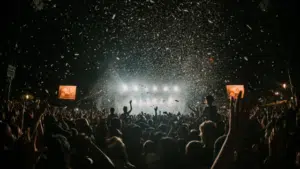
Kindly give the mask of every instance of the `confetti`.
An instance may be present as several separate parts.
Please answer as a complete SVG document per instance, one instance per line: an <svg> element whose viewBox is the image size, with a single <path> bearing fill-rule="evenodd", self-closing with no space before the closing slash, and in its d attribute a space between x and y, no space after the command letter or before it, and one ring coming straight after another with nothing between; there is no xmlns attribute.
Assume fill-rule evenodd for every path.
<svg viewBox="0 0 300 169"><path fill-rule="evenodd" d="M246 25L249 30L252 30L252 26L251 28L250 25L246 24L248 25Z"/></svg>

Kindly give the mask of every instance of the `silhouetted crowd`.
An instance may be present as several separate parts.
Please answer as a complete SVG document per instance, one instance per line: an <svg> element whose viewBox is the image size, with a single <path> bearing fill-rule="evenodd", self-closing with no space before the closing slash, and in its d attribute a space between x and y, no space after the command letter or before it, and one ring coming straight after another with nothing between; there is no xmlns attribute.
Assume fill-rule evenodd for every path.
<svg viewBox="0 0 300 169"><path fill-rule="evenodd" d="M131 115L132 105L130 100L130 108L124 106L122 113L117 113L114 108L110 108L109 112L96 110L88 110L61 108L49 105L45 102L23 102L13 101L1 103L0 132L0 169L7 169L126 169L222 169L232 168L237 169L292 169L300 167L300 153L299 108L294 104L285 104L266 107L247 105L240 95L238 99L231 99L228 111L222 112L213 103L213 96L206 97L207 105L203 110L191 108L192 113L172 113L164 112L155 106L153 112L142 113L135 115Z"/></svg>

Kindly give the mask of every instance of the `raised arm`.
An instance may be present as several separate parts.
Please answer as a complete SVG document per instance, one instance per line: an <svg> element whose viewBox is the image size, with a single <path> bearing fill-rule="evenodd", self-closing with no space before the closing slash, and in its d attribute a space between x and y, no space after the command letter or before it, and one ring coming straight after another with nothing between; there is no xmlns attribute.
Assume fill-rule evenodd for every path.
<svg viewBox="0 0 300 169"><path fill-rule="evenodd" d="M233 137L229 135L228 135L225 141L224 142L222 147L211 168L212 169L227 169L232 167L231 165L234 161L234 150Z"/></svg>
<svg viewBox="0 0 300 169"><path fill-rule="evenodd" d="M230 105L232 107L231 108L229 116L229 129L226 140L225 141L221 149L212 166L211 169L223 169L232 168L232 165L234 161L234 154L235 150L239 152L239 151L243 148L239 146L242 140L239 139L245 138L243 134L247 134L246 133L244 129L245 125L249 122L249 114L243 110L243 107L241 107L242 100L241 97L241 93L240 93L236 103L235 109L232 101Z"/></svg>
<svg viewBox="0 0 300 169"><path fill-rule="evenodd" d="M130 110L126 113L130 114L132 111L132 101L131 99L129 103L130 105Z"/></svg>
<svg viewBox="0 0 300 169"><path fill-rule="evenodd" d="M115 167L115 166L111 159L99 148L89 139L88 138L89 146L91 151L92 159L96 161L94 162L98 162L96 163L102 166L101 167L109 169L114 169Z"/></svg>
<svg viewBox="0 0 300 169"><path fill-rule="evenodd" d="M232 163L234 159L233 154L234 156L234 142L233 144L234 135L232 135L232 128L234 125L234 118L235 112L233 104L233 102L230 103L231 108L229 116L229 131L227 134L226 140L224 142L221 149L212 166L211 169L225 169L230 168L230 163Z"/></svg>

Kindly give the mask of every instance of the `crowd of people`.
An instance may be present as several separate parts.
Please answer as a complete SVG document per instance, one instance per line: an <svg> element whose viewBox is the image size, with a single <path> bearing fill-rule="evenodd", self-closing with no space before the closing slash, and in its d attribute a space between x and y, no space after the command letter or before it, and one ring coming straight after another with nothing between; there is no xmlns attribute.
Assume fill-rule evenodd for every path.
<svg viewBox="0 0 300 169"><path fill-rule="evenodd" d="M134 109L130 100L130 109L124 105L123 113L117 113L114 108L110 108L109 112L96 110L87 110L60 108L52 106L45 102L35 102L27 103L15 101L2 102L0 125L0 169L101 169L188 169L227 169L231 168L238 169L292 169L300 167L300 146L298 108L294 103L268 107L251 106L240 96L236 99L231 99L227 113L219 113L217 106L212 105L214 100L212 96L206 97L207 105L203 111L191 109L191 113L174 113L164 112L157 107L151 112L142 112L137 115L132 115L130 111Z"/></svg>

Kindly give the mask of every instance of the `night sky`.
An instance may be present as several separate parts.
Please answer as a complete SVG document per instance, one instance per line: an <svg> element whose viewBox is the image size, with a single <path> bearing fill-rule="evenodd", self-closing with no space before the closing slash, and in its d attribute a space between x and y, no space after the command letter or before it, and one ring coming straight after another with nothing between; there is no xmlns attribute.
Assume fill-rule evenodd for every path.
<svg viewBox="0 0 300 169"><path fill-rule="evenodd" d="M7 64L17 65L16 77L13 82L12 96L17 97L22 93L29 92L39 97L57 97L56 91L59 84L73 84L79 86L78 97L84 97L110 83L118 83L109 79L118 79L126 80L139 79L164 82L172 81L184 81L188 83L190 90L197 94L207 92L218 94L222 94L225 84L234 83L244 83L251 92L277 88L280 83L288 81L287 72L288 64L290 67L295 87L299 86L300 81L296 79L300 69L296 60L296 33L297 25L295 13L296 1L282 0L269 0L269 6L263 9L259 0L211 0L199 1L191 0L184 1L160 0L128 1L97 0L33 0L9 0L1 3L0 64L2 81L0 83L2 96L5 90Z"/></svg>

